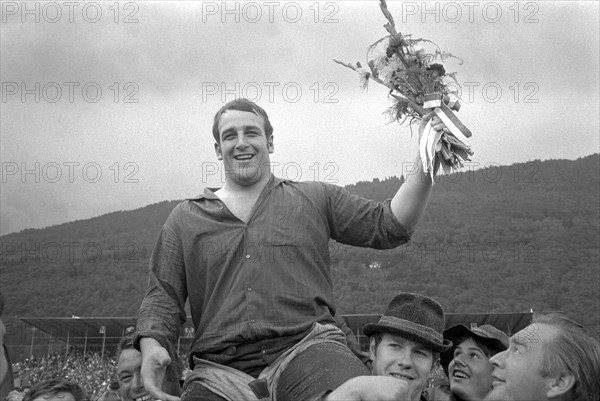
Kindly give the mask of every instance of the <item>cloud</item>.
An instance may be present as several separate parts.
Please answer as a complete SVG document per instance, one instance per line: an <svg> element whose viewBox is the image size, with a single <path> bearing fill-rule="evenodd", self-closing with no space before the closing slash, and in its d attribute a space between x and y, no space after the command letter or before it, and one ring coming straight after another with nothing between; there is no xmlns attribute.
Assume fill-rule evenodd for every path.
<svg viewBox="0 0 600 401"><path fill-rule="evenodd" d="M138 9L124 9L124 3L100 2L103 20L92 24L80 19L23 24L17 14L2 24L0 64L3 82L25 83L28 89L54 81L63 86L63 98L54 103L17 94L2 102L0 150L3 162L28 163L98 163L104 171L103 181L93 186L81 179L74 184L32 185L25 189L13 182L3 183L3 191L13 194L2 198L2 228L38 226L105 213L114 208L130 209L166 199L179 199L200 193L204 185L215 186L215 177L207 177L204 168L215 161L210 132L213 115L223 102L258 86L262 91L258 102L267 109L275 125L276 153L272 156L282 166L296 162L304 170L303 178L324 177L326 162L336 162L340 184L400 174L403 161L412 162L415 154L409 128L389 124L382 114L389 105L386 89L372 82L368 92L360 91L355 73L331 61L363 62L367 47L385 34L385 20L376 2L297 2L303 14L297 23L282 13L286 3L280 3L270 22L264 4L260 21L249 22L250 3L228 3L227 7L240 7L227 15L221 2L136 2ZM504 10L499 23L485 22L480 11L472 23L464 18L454 24L444 20L422 23L419 15L402 17L403 7L422 3L388 2L400 30L433 40L442 48L466 60L463 65L451 64L461 82L475 82L472 101L465 100L460 116L472 129L476 162L510 163L524 160L582 156L598 146L598 4L594 2L540 2L536 13L537 23L524 24L525 3L498 3ZM82 97L82 86L93 81L102 88L102 98L94 103ZM127 162L137 163L139 183L133 186L122 185ZM484 85L495 84L502 90L498 101L484 97ZM74 102L69 102L64 82L78 81ZM284 85L302 92L296 99L283 92ZM119 23L114 23L113 4L120 6ZM138 23L122 23L133 10ZM115 162L119 165L120 182L113 180ZM521 8L517 23L510 6ZM208 95L207 83L218 91ZM138 102L124 103L126 95ZM528 95L538 103L524 102Z"/></svg>

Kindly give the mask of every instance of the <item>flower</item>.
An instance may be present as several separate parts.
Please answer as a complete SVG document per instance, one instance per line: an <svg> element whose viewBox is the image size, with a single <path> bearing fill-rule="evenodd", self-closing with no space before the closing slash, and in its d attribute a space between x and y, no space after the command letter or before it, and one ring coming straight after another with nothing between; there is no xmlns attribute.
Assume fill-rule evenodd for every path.
<svg viewBox="0 0 600 401"><path fill-rule="evenodd" d="M371 74L368 71L361 67L358 67L356 70L359 76L359 83L361 88L363 89L367 89L369 79Z"/></svg>
<svg viewBox="0 0 600 401"><path fill-rule="evenodd" d="M432 72L432 74L436 74L433 76L437 77L437 76L441 77L445 75L446 73L445 69L444 69L443 65L435 63L436 64L431 64L430 66L426 68L427 70Z"/></svg>

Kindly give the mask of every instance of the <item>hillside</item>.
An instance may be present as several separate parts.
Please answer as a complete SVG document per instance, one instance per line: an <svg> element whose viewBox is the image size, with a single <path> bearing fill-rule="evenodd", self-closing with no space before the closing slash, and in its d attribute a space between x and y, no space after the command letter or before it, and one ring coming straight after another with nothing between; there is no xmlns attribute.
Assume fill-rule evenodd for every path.
<svg viewBox="0 0 600 401"><path fill-rule="evenodd" d="M341 313L379 313L397 291L413 291L435 297L451 312L519 311L564 310L591 329L597 336L600 332L600 270L599 266L600 220L600 155L596 154L575 161L552 160L491 167L442 178L435 185L429 208L411 242L397 249L384 251L348 247L331 243L336 298ZM122 211L42 229L28 230L0 237L2 245L0 285L6 301L5 322L14 325L14 316L135 316L145 289L148 258L161 225L177 202L162 202L131 211ZM362 182L346 187L353 193L377 200L390 198L402 181L393 177L382 181Z"/></svg>

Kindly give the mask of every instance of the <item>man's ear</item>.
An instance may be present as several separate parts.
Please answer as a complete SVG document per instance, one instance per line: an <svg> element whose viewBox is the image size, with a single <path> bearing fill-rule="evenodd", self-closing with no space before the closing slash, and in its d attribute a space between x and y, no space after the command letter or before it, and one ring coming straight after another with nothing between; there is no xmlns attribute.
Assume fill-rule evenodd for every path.
<svg viewBox="0 0 600 401"><path fill-rule="evenodd" d="M369 358L373 361L375 360L376 351L375 338L373 337L370 338L369 354Z"/></svg>
<svg viewBox="0 0 600 401"><path fill-rule="evenodd" d="M267 142L268 148L269 153L273 153L274 151L273 135L271 135L271 136L267 138Z"/></svg>
<svg viewBox="0 0 600 401"><path fill-rule="evenodd" d="M437 368L441 367L440 359L438 356L433 362L432 367L430 371L430 373L434 372Z"/></svg>
<svg viewBox="0 0 600 401"><path fill-rule="evenodd" d="M219 143L215 143L214 145L215 149L215 154L216 152L217 158L220 162L221 161L223 160L223 156L221 147Z"/></svg>
<svg viewBox="0 0 600 401"><path fill-rule="evenodd" d="M548 384L547 389L547 398L555 398L565 394L572 390L575 385L575 379L573 375L569 374L567 375L563 375L557 378L549 378L547 382Z"/></svg>

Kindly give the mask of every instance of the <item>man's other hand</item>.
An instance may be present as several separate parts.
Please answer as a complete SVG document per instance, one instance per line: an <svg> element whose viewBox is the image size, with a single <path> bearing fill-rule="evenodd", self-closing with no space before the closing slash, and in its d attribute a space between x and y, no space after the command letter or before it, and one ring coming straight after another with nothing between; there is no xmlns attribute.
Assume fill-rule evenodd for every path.
<svg viewBox="0 0 600 401"><path fill-rule="evenodd" d="M324 400L330 401L409 401L410 397L408 383L404 380L388 376L360 376L349 380L327 396Z"/></svg>

